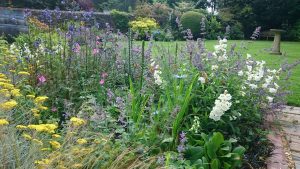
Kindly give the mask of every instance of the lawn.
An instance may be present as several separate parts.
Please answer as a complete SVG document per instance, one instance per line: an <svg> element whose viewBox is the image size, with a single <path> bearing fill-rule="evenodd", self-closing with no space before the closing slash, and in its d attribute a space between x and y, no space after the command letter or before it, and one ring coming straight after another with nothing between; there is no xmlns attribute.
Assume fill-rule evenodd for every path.
<svg viewBox="0 0 300 169"><path fill-rule="evenodd" d="M258 60L262 60L266 61L268 66L272 68L279 68L282 63L286 62L292 63L300 59L300 42L283 42L281 45L281 50L283 54L282 56L268 54L268 50L272 45L272 41L246 41L230 40L228 45L237 44L237 49L246 54L247 53L251 54L254 58ZM294 106L300 106L300 65L299 65L293 69L292 74L290 79L287 83L290 85L289 89L292 93L288 98L288 104ZM167 47L170 51L175 53L175 42L156 42L156 44L154 47L154 51L156 45L163 46ZM217 41L213 40L209 40L204 44L208 50L213 51L215 43L216 45ZM179 47L185 42L177 42Z"/></svg>

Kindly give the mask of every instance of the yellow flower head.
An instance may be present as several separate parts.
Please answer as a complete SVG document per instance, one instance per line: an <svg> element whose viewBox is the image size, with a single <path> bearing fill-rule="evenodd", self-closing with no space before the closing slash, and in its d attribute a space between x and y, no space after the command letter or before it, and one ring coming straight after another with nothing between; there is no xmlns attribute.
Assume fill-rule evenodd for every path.
<svg viewBox="0 0 300 169"><path fill-rule="evenodd" d="M11 100L0 104L0 109L6 110L7 111L11 110L17 106L17 102L15 100Z"/></svg>
<svg viewBox="0 0 300 169"><path fill-rule="evenodd" d="M20 71L19 73L18 71L18 75L25 75L29 76L31 74L29 73L24 71Z"/></svg>
<svg viewBox="0 0 300 169"><path fill-rule="evenodd" d="M11 95L8 89L1 89L0 92L1 95L5 97L10 97Z"/></svg>
<svg viewBox="0 0 300 169"><path fill-rule="evenodd" d="M85 139L78 139L76 142L79 144L86 144L87 142L87 140Z"/></svg>
<svg viewBox="0 0 300 169"><path fill-rule="evenodd" d="M50 164L51 161L48 159L41 159L43 160L39 160L35 161L35 164L40 165L46 165Z"/></svg>
<svg viewBox="0 0 300 169"><path fill-rule="evenodd" d="M27 129L27 126L21 125L17 125L16 128L22 130Z"/></svg>
<svg viewBox="0 0 300 169"><path fill-rule="evenodd" d="M32 137L28 134L25 133L21 136L25 139L28 140L32 140Z"/></svg>
<svg viewBox="0 0 300 169"><path fill-rule="evenodd" d="M35 130L39 132L55 133L55 128L56 130L58 126L54 124L40 124L38 125L28 125L28 128L31 129Z"/></svg>
<svg viewBox="0 0 300 169"><path fill-rule="evenodd" d="M10 123L5 119L0 119L0 126L8 125Z"/></svg>
<svg viewBox="0 0 300 169"><path fill-rule="evenodd" d="M72 117L70 120L72 125L77 126L77 127L85 124L86 123L85 120L81 119L82 118Z"/></svg>
<svg viewBox="0 0 300 169"><path fill-rule="evenodd" d="M49 142L51 146L55 149L59 149L61 146L61 144L59 142L55 141L51 141Z"/></svg>
<svg viewBox="0 0 300 169"><path fill-rule="evenodd" d="M11 91L12 95L15 97L23 96L20 94L20 89L14 89L12 90Z"/></svg>
<svg viewBox="0 0 300 169"><path fill-rule="evenodd" d="M62 137L58 134L53 134L52 137L55 138L59 138Z"/></svg>
<svg viewBox="0 0 300 169"><path fill-rule="evenodd" d="M43 142L37 139L32 139L32 142L37 143L39 145L43 145Z"/></svg>
<svg viewBox="0 0 300 169"><path fill-rule="evenodd" d="M51 151L51 149L49 148L42 148L41 151Z"/></svg>
<svg viewBox="0 0 300 169"><path fill-rule="evenodd" d="M38 96L40 97L36 97L34 101L36 104L39 104L44 102L49 98L46 96Z"/></svg>
<svg viewBox="0 0 300 169"><path fill-rule="evenodd" d="M31 99L35 98L35 95L26 95L26 97Z"/></svg>
<svg viewBox="0 0 300 169"><path fill-rule="evenodd" d="M14 85L13 85L9 83L4 82L0 82L0 87L1 87L5 89L10 89L10 90L14 89Z"/></svg>

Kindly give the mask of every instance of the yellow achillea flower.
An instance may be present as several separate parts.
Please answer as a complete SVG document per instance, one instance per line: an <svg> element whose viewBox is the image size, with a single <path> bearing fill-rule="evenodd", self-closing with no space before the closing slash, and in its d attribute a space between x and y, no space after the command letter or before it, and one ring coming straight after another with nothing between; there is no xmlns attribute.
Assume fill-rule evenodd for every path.
<svg viewBox="0 0 300 169"><path fill-rule="evenodd" d="M15 70L9 70L9 72L14 73L17 71Z"/></svg>
<svg viewBox="0 0 300 169"><path fill-rule="evenodd" d="M35 98L35 95L26 95L26 97L31 99Z"/></svg>
<svg viewBox="0 0 300 169"><path fill-rule="evenodd" d="M0 104L0 109L2 109L8 111L16 107L18 103L14 100L9 100L11 101L7 101L5 102Z"/></svg>
<svg viewBox="0 0 300 169"><path fill-rule="evenodd" d="M59 142L55 141L51 141L49 142L52 147L56 149L58 149L62 146L61 145Z"/></svg>
<svg viewBox="0 0 300 169"><path fill-rule="evenodd" d="M33 114L38 114L39 112L39 110L35 108L33 108L32 110L31 108L31 112L35 113Z"/></svg>
<svg viewBox="0 0 300 169"><path fill-rule="evenodd" d="M12 90L11 91L12 95L15 97L23 96L20 94L20 89L14 89Z"/></svg>
<svg viewBox="0 0 300 169"><path fill-rule="evenodd" d="M34 102L38 104L45 102L48 98L47 96L40 96L36 98L35 98Z"/></svg>
<svg viewBox="0 0 300 169"><path fill-rule="evenodd" d="M76 142L79 144L86 144L87 142L87 140L85 139L78 139Z"/></svg>
<svg viewBox="0 0 300 169"><path fill-rule="evenodd" d="M39 132L55 133L55 131L53 130L57 129L58 126L54 124L41 124L37 125L28 125L28 128L31 129L35 130Z"/></svg>
<svg viewBox="0 0 300 169"><path fill-rule="evenodd" d="M0 78L7 78L5 74L1 73L0 74Z"/></svg>
<svg viewBox="0 0 300 169"><path fill-rule="evenodd" d="M7 83L11 81L5 78L0 78L0 82L4 82Z"/></svg>
<svg viewBox="0 0 300 169"><path fill-rule="evenodd" d="M48 107L46 107L41 105L37 107L39 108L37 109L44 110L48 110Z"/></svg>
<svg viewBox="0 0 300 169"><path fill-rule="evenodd" d="M7 89L1 89L0 92L1 95L6 97L10 97L11 96L9 90Z"/></svg>
<svg viewBox="0 0 300 169"><path fill-rule="evenodd" d="M0 82L0 86L3 88L12 90L13 88L14 90L14 85L13 85L9 83L4 82Z"/></svg>
<svg viewBox="0 0 300 169"><path fill-rule="evenodd" d="M42 148L41 151L51 151L51 149L49 148Z"/></svg>
<svg viewBox="0 0 300 169"><path fill-rule="evenodd" d="M39 145L43 145L43 142L37 139L32 139L32 142L37 143Z"/></svg>
<svg viewBox="0 0 300 169"><path fill-rule="evenodd" d="M29 127L22 125L17 125L16 128L22 130L27 129Z"/></svg>
<svg viewBox="0 0 300 169"><path fill-rule="evenodd" d="M27 140L32 140L32 138L29 134L23 133L22 137Z"/></svg>
<svg viewBox="0 0 300 169"><path fill-rule="evenodd" d="M50 164L51 161L48 159L43 159L41 160L37 160L36 159L35 164L42 165L46 165Z"/></svg>
<svg viewBox="0 0 300 169"><path fill-rule="evenodd" d="M62 137L58 134L53 134L52 137L55 138L59 138Z"/></svg>
<svg viewBox="0 0 300 169"><path fill-rule="evenodd" d="M70 120L72 125L76 126L80 126L85 124L86 122L82 119L76 117L72 117Z"/></svg>
<svg viewBox="0 0 300 169"><path fill-rule="evenodd" d="M24 71L20 71L19 73L18 71L18 75L28 75L29 77L30 73Z"/></svg>
<svg viewBox="0 0 300 169"><path fill-rule="evenodd" d="M10 123L5 119L0 119L0 126L8 125Z"/></svg>

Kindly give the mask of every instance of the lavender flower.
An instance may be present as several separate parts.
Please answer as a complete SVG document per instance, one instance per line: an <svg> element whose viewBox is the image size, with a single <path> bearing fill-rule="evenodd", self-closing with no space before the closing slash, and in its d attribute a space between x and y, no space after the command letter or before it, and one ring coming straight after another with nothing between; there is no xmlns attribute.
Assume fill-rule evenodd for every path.
<svg viewBox="0 0 300 169"><path fill-rule="evenodd" d="M179 160L183 160L183 153L186 149L185 144L187 141L186 134L183 132L181 132L179 136L180 136L179 139L180 143L177 148L177 150L179 154L178 158Z"/></svg>
<svg viewBox="0 0 300 169"><path fill-rule="evenodd" d="M256 40L260 35L261 27L259 27L261 26L257 27L250 38L253 40Z"/></svg>

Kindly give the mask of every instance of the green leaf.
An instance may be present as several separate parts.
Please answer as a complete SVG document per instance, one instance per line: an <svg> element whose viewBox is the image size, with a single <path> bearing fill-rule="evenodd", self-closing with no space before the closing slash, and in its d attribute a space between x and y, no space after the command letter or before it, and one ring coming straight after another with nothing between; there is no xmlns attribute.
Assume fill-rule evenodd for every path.
<svg viewBox="0 0 300 169"><path fill-rule="evenodd" d="M207 154L210 159L213 159L217 157L216 152L218 148L215 146L216 145L211 142L207 142L209 143L206 143L206 150Z"/></svg>
<svg viewBox="0 0 300 169"><path fill-rule="evenodd" d="M203 165L204 169L209 169L209 164L206 158L204 157L202 157Z"/></svg>
<svg viewBox="0 0 300 169"><path fill-rule="evenodd" d="M211 141L218 149L223 142L224 142L224 138L222 134L219 132L215 132L217 133L213 133L213 135L211 139Z"/></svg>
<svg viewBox="0 0 300 169"><path fill-rule="evenodd" d="M224 169L231 169L232 165L228 164L230 163L224 162L224 167L223 165Z"/></svg>
<svg viewBox="0 0 300 169"><path fill-rule="evenodd" d="M241 146L237 147L231 152L239 154L241 156L245 153L246 149L244 147Z"/></svg>
<svg viewBox="0 0 300 169"><path fill-rule="evenodd" d="M220 163L218 159L213 159L211 163L211 169L219 169L220 167Z"/></svg>

